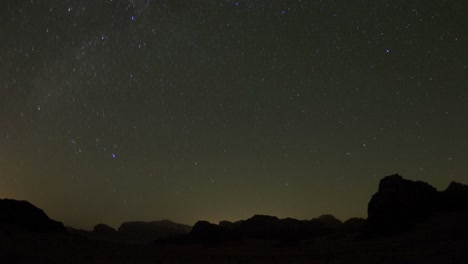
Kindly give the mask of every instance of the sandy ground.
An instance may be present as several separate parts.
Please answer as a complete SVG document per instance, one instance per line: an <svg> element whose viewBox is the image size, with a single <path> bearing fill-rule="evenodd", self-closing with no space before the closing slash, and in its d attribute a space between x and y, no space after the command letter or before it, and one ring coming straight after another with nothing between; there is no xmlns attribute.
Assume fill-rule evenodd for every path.
<svg viewBox="0 0 468 264"><path fill-rule="evenodd" d="M239 241L215 247L199 245L147 245L129 244L92 240L74 236L52 236L28 235L2 236L0 246L0 263L154 263L285 263L468 263L468 239L453 237L436 237L411 234L377 239L363 240L357 240L351 237L325 238L305 242L297 246L280 246L277 241Z"/></svg>

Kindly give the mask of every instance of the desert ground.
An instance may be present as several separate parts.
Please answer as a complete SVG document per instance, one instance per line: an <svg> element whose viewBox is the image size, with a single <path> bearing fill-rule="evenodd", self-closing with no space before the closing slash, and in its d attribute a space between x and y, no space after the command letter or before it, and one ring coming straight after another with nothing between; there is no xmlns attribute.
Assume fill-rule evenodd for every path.
<svg viewBox="0 0 468 264"><path fill-rule="evenodd" d="M177 245L135 244L91 239L75 235L7 234L2 235L0 242L0 263L140 263L231 263L235 264L286 263L423 263L467 263L468 257L468 231L464 224L468 218L466 214L454 214L448 217L444 215L421 224L414 231L402 234L377 238L362 238L352 235L341 236L337 235L302 241L296 243L264 240L244 240L229 242L216 246L210 246L193 244Z"/></svg>

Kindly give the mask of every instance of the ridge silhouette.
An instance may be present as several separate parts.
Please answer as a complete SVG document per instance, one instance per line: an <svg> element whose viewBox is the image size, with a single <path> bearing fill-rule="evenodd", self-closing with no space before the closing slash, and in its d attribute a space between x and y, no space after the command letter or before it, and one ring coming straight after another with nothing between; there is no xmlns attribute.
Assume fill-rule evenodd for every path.
<svg viewBox="0 0 468 264"><path fill-rule="evenodd" d="M396 234L412 230L418 223L426 221L437 213L452 212L468 212L468 186L457 182L451 182L445 191L438 191L432 186L425 182L408 180L397 174L383 177L379 183L378 190L371 198L368 204L368 219L352 218L343 222L330 215L325 215L309 220L299 220L291 218L280 219L274 216L262 215L255 215L248 219L235 222L223 221L216 224L205 221L199 221L192 227L165 220L148 222L136 221L122 223L117 230L102 223L95 226L93 231L86 231L69 228L70 232L94 238L114 240L139 240L148 242L153 241L160 244L175 243L198 243L215 245L234 240L247 239L277 240L291 242L324 236L360 233L365 236L375 236ZM62 223L51 219L40 209L26 201L19 201L8 199L0 199L0 229L3 233L8 232L38 232L63 233L67 232Z"/></svg>

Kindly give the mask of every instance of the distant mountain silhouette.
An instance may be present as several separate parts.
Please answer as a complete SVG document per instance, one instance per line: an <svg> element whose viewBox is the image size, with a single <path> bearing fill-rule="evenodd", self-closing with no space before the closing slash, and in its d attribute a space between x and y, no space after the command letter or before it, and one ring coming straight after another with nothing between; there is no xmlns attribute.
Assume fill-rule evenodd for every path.
<svg viewBox="0 0 468 264"><path fill-rule="evenodd" d="M92 239L120 242L124 242L142 244L151 243L156 240L169 241L173 242L172 238L177 237L181 237L190 232L191 226L177 223L167 220L162 220L158 221L147 222L139 221L123 222L117 231L116 229L102 223L95 225L92 231L89 231L68 227L68 230L73 234Z"/></svg>
<svg viewBox="0 0 468 264"><path fill-rule="evenodd" d="M364 228L366 223L366 219L362 218L351 218L349 219L343 223L343 227L342 227L345 233L360 233L363 229Z"/></svg>
<svg viewBox="0 0 468 264"><path fill-rule="evenodd" d="M330 234L336 232L341 228L343 223L331 215L323 215L318 218L316 218L309 220L299 220L291 218L279 219L273 216L257 215L244 221L240 225L241 235L249 238L264 239L305 239Z"/></svg>
<svg viewBox="0 0 468 264"><path fill-rule="evenodd" d="M67 232L63 224L60 222L51 219L44 213L45 212L26 201L20 201L9 199L0 199L0 231L5 232L12 232L14 231L19 232L23 231L34 232L42 232L65 233Z"/></svg>
<svg viewBox="0 0 468 264"><path fill-rule="evenodd" d="M448 188L444 192L439 192L433 187L425 182L406 180L402 176L395 174L382 179L379 184L378 192L373 195L368 205L368 217L366 225L366 233L371 234L392 234L410 230L416 223L430 219L434 212L439 211L451 211L468 210L468 186L458 183L452 182Z"/></svg>
<svg viewBox="0 0 468 264"><path fill-rule="evenodd" d="M400 233L409 230L423 222L432 221L443 222L445 218L454 217L454 212L468 215L468 186L453 181L446 190L440 192L425 182L408 180L396 174L385 177L380 181L378 190L372 197L368 204L368 219L352 218L343 223L332 215L325 215L308 220L299 220L291 218L280 219L274 216L262 215L255 215L248 219L235 222L222 221L217 224L210 223L206 221L199 221L192 227L167 220L148 222L135 221L122 223L118 230L102 223L95 226L93 231L87 231L69 228L70 233L94 239L144 243L156 241L160 243L198 243L210 245L218 245L228 241L248 239L286 241L286 245L296 245L297 241L313 239L319 237L338 237L345 234L354 235L362 232L365 235L376 236ZM0 233L4 234L24 231L45 232L67 232L62 223L52 220L41 210L28 202L5 199L0 199ZM455 230L450 232L458 235Z"/></svg>
<svg viewBox="0 0 468 264"><path fill-rule="evenodd" d="M315 219L324 225L324 227L325 227L330 230L337 230L343 227L343 222L337 219L332 215L323 215Z"/></svg>
<svg viewBox="0 0 468 264"><path fill-rule="evenodd" d="M101 223L96 225L95 225L92 232L96 234L98 234L106 236L116 236L117 234L117 230L105 224Z"/></svg>
<svg viewBox="0 0 468 264"><path fill-rule="evenodd" d="M249 238L266 239L272 239L276 238L281 235L281 231L280 219L274 216L260 215L254 215L254 216L240 223L240 231L242 235Z"/></svg>
<svg viewBox="0 0 468 264"><path fill-rule="evenodd" d="M160 240L156 243L198 243L210 245L217 245L227 241L243 239L253 239L270 240L289 241L288 244L292 242L327 235L338 233L358 232L364 220L355 220L355 224L351 227L346 228L342 222L331 215L325 215L309 220L299 220L291 218L280 219L274 216L262 215L255 215L248 219L235 222L221 221L218 225L204 221L198 221L194 226L189 234L181 238L173 240ZM349 226L353 225L350 222Z"/></svg>
<svg viewBox="0 0 468 264"><path fill-rule="evenodd" d="M190 232L191 228L190 226L173 222L168 220L162 220L160 221L144 222L140 221L126 222L122 223L118 230L118 235L140 240L142 239L152 241L155 239L161 238L178 236L186 234Z"/></svg>
<svg viewBox="0 0 468 264"><path fill-rule="evenodd" d="M438 209L442 211L468 211L468 186L460 183L455 182L451 182L447 189L439 194L439 200Z"/></svg>
<svg viewBox="0 0 468 264"><path fill-rule="evenodd" d="M190 242L196 242L209 245L217 245L225 241L230 240L230 237L228 237L228 231L224 229L220 226L215 224L210 223L207 221L199 221L193 226L191 231L187 237Z"/></svg>
<svg viewBox="0 0 468 264"><path fill-rule="evenodd" d="M258 239L288 241L306 240L321 236L365 233L375 235L393 234L409 230L420 222L430 219L434 212L457 211L468 211L468 186L453 181L444 192L438 192L434 187L424 182L407 180L396 174L385 177L380 181L378 191L372 197L368 205L368 219L360 218L352 218L343 223L332 215L325 215L309 220L299 220L291 218L280 219L274 216L262 215L255 215L248 219L235 222L221 221L218 225L204 221L198 221L187 236L171 241L208 244L215 245L235 239Z"/></svg>

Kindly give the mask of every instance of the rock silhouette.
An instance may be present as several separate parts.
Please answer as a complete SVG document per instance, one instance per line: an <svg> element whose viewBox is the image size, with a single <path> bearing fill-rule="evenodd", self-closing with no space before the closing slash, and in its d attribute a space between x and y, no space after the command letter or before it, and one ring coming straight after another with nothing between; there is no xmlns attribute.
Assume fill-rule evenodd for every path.
<svg viewBox="0 0 468 264"><path fill-rule="evenodd" d="M280 221L277 217L264 215L254 215L254 216L240 223L240 230L242 235L249 238L266 239L272 239L277 237L281 231L280 228Z"/></svg>
<svg viewBox="0 0 468 264"><path fill-rule="evenodd" d="M117 234L117 230L105 224L102 223L95 225L92 232L97 234L104 235L114 236Z"/></svg>
<svg viewBox="0 0 468 264"><path fill-rule="evenodd" d="M468 211L468 186L455 182L451 182L447 189L439 194L439 200L440 198L439 204L439 208L437 209L448 211Z"/></svg>
<svg viewBox="0 0 468 264"><path fill-rule="evenodd" d="M178 240L171 240L178 242L182 241L214 245L222 244L223 242L242 239L249 239L272 240L286 241L287 244L306 239L337 233L349 232L348 230L355 232L362 227L362 220L355 220L352 228L345 229L345 225L342 222L331 215L325 215L309 220L299 220L291 218L280 219L274 216L262 215L255 215L248 219L236 222L222 221L218 225L204 221L198 221L187 236ZM352 222L347 225L352 226ZM163 240L164 243L169 240Z"/></svg>
<svg viewBox="0 0 468 264"><path fill-rule="evenodd" d="M193 226L189 236L190 241L210 245L217 245L228 240L227 233L223 228L218 225L210 223L207 221L199 221Z"/></svg>
<svg viewBox="0 0 468 264"><path fill-rule="evenodd" d="M191 228L190 226L176 223L168 220L162 220L160 221L144 222L140 221L126 222L122 223L118 230L119 235L140 240L146 240L151 241L159 238L170 237L178 236L186 234L190 232Z"/></svg>
<svg viewBox="0 0 468 264"><path fill-rule="evenodd" d="M235 222L222 221L217 224L213 224L206 221L199 221L192 227L166 220L149 222L125 222L117 230L104 224L97 224L92 231L76 230L70 228L70 233L97 239L119 241L139 242L178 243L200 243L210 245L218 245L228 241L247 239L274 240L285 241L285 245L296 245L297 241L306 240L325 236L336 237L343 234L356 234L362 232L367 235L380 235L393 234L411 230L417 224L424 221L431 221L436 214L439 220L446 212L457 212L468 213L468 186L453 181L446 190L439 192L433 187L425 182L408 180L396 174L385 177L380 181L378 190L372 197L368 205L368 219L352 218L343 223L332 215L325 215L309 220L299 220L291 218L280 219L274 216L262 215L255 215L248 219ZM52 220L40 209L25 201L20 201L5 199L0 199L0 231L4 232L30 231L47 232L67 232L62 223Z"/></svg>
<svg viewBox="0 0 468 264"><path fill-rule="evenodd" d="M343 222L337 219L332 215L323 215L315 219L324 225L324 227L330 230L340 230L338 229L342 228Z"/></svg>
<svg viewBox="0 0 468 264"><path fill-rule="evenodd" d="M0 263L69 263L71 259L77 263L99 262L140 263L289 263L326 263L466 263L468 238L468 186L453 181L445 191L439 192L427 183L407 180L397 174L382 178L377 192L369 202L369 219L353 218L343 222L331 215L323 215L312 219L302 220L264 215L258 215L236 222L222 221L217 224L199 220L192 228L166 220L151 222L125 222L117 230L105 224L97 224L92 231L69 228L65 235L50 234L50 230L63 230L63 225L48 218L43 211L26 202L10 200L0 200ZM50 262L54 254L62 260Z"/></svg>
<svg viewBox="0 0 468 264"><path fill-rule="evenodd" d="M366 233L371 234L392 234L410 230L416 223L430 219L434 212L443 210L445 211L468 210L468 186L453 182L450 185L445 191L439 192L433 187L425 182L406 180L402 176L395 174L382 179L379 184L378 192L373 195L368 205L368 218L366 224Z"/></svg>
<svg viewBox="0 0 468 264"><path fill-rule="evenodd" d="M66 233L67 231L62 223L51 219L44 213L45 212L26 201L20 201L9 199L0 199L0 230L3 230L4 232L19 231L45 232L60 233Z"/></svg>
<svg viewBox="0 0 468 264"><path fill-rule="evenodd" d="M363 229L364 228L366 223L366 219L362 218L351 218L349 219L343 223L343 232L348 233L360 233Z"/></svg>

